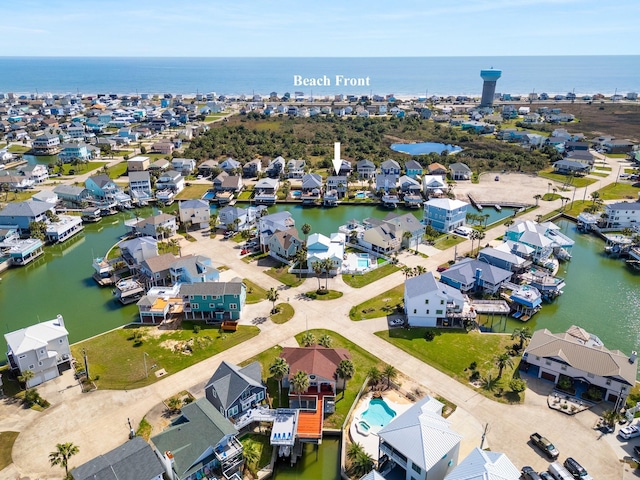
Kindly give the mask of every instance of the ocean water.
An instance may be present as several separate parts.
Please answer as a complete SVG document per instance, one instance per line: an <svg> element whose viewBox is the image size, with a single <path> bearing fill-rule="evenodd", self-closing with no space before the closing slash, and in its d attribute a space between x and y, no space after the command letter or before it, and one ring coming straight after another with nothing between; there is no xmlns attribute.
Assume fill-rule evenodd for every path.
<svg viewBox="0 0 640 480"><path fill-rule="evenodd" d="M498 80L496 92L516 94L541 93L611 94L640 91L640 56L536 56L532 57L434 57L352 58L173 58L89 57L0 57L0 92L31 93L35 92L70 93L178 93L189 94L212 92L229 95L252 94L266 95L273 91L279 93L301 91L306 95L361 94L394 94L399 96L454 95L479 96L482 90L481 69L493 68L502 70L502 77ZM296 74L309 82L316 78L315 87L294 84Z"/></svg>

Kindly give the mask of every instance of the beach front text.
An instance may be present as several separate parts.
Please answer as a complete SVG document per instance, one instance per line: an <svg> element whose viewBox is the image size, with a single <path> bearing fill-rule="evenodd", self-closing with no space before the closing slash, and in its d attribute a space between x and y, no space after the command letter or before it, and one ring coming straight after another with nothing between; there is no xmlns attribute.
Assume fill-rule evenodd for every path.
<svg viewBox="0 0 640 480"><path fill-rule="evenodd" d="M293 86L310 86L308 87L318 86L370 86L370 77L347 77L343 75L336 75L333 84L331 78L325 74L321 77L304 77L301 75L293 75Z"/></svg>

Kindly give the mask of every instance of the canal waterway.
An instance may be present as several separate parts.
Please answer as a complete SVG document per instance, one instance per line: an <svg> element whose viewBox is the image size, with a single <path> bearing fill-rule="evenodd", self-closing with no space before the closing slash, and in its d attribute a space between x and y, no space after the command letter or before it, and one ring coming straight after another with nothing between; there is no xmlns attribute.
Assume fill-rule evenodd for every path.
<svg viewBox="0 0 640 480"><path fill-rule="evenodd" d="M276 464L274 471L273 478L279 480L305 480L312 479L337 480L341 479L339 458L340 450L340 439L337 437L325 436L322 440L322 444L318 446L308 443L304 444L304 451L302 456L294 466L279 460Z"/></svg>

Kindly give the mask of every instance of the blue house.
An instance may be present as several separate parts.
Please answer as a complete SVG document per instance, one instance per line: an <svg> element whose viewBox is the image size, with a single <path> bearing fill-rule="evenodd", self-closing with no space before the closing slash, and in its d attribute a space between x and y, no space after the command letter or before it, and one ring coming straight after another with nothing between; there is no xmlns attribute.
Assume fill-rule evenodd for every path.
<svg viewBox="0 0 640 480"><path fill-rule="evenodd" d="M424 223L431 226L436 230L444 233L448 233L465 224L468 204L459 200L454 200L446 198L433 198L424 203Z"/></svg>
<svg viewBox="0 0 640 480"><path fill-rule="evenodd" d="M399 177L401 173L401 169L400 165L394 159L389 159L381 163L380 169L382 175L392 175L396 177Z"/></svg>
<svg viewBox="0 0 640 480"><path fill-rule="evenodd" d="M46 212L50 211L54 212L55 206L47 202L41 202L29 200L24 202L14 202L8 203L6 207L0 211L0 225L13 227L17 228L21 235L29 233L29 226L31 222L47 222L47 217Z"/></svg>
<svg viewBox="0 0 640 480"><path fill-rule="evenodd" d="M107 174L100 174L89 178L85 182L85 186L95 198L111 203L125 203L131 200L130 197L123 192Z"/></svg>
<svg viewBox="0 0 640 480"><path fill-rule="evenodd" d="M440 281L465 293L472 291L486 293L496 293L502 284L510 280L512 276L512 272L486 263L475 259L467 258L455 264L448 269L442 272Z"/></svg>
<svg viewBox="0 0 640 480"><path fill-rule="evenodd" d="M197 320L204 320L208 323L218 323L224 321L235 321L239 320L246 301L246 286L239 280L228 282L205 282L181 285L180 292L183 299L183 308L186 319Z"/></svg>
<svg viewBox="0 0 640 480"><path fill-rule="evenodd" d="M416 161L414 160L410 160L405 163L405 165L406 175L410 177L415 179L417 176L421 176L423 174L423 170L422 166Z"/></svg>
<svg viewBox="0 0 640 480"><path fill-rule="evenodd" d="M254 362L242 368L227 362L223 360L212 376L205 387L205 396L210 403L227 418L235 418L241 415L246 411L262 403L266 396L266 387L262 381L262 368L260 362Z"/></svg>
<svg viewBox="0 0 640 480"><path fill-rule="evenodd" d="M170 274L172 279L172 283L182 283L215 282L219 281L220 274L218 270L212 266L212 262L210 258L200 255L195 256L189 256L181 257L170 265Z"/></svg>

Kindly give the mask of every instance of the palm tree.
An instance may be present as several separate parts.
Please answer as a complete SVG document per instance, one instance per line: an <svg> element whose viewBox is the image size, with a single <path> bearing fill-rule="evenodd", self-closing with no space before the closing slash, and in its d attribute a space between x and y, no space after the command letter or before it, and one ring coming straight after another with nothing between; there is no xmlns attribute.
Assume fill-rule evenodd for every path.
<svg viewBox="0 0 640 480"><path fill-rule="evenodd" d="M301 249L298 249L294 257L298 267L298 276L300 279L301 275L301 271L306 263L307 255L307 251L303 248L299 248Z"/></svg>
<svg viewBox="0 0 640 480"><path fill-rule="evenodd" d="M539 204L539 200L543 197L541 196L543 195L537 194L533 197L536 201L536 208Z"/></svg>
<svg viewBox="0 0 640 480"><path fill-rule="evenodd" d="M327 334L323 334L319 339L318 344L322 346L327 348L331 348L333 343L333 339Z"/></svg>
<svg viewBox="0 0 640 480"><path fill-rule="evenodd" d="M519 350L522 350L524 343L530 340L532 335L531 336L531 331L529 327L525 327L521 328L518 328L514 330L511 336L512 339L519 339Z"/></svg>
<svg viewBox="0 0 640 480"><path fill-rule="evenodd" d="M333 262L330 258L325 258L322 262L323 269L325 273L325 290L328 290L328 279L331 271L334 267L334 263Z"/></svg>
<svg viewBox="0 0 640 480"><path fill-rule="evenodd" d="M484 223L485 230L487 226L487 222L490 216L489 214L485 214L481 216L483 217L482 218Z"/></svg>
<svg viewBox="0 0 640 480"><path fill-rule="evenodd" d="M487 377L482 378L481 382L482 386L483 389L491 392L495 390L497 386L498 380L498 378L495 378L490 374L489 373Z"/></svg>
<svg viewBox="0 0 640 480"><path fill-rule="evenodd" d="M512 368L514 365L512 358L506 353L498 355L495 359L495 363L499 370L497 378L501 378L504 368L507 367Z"/></svg>
<svg viewBox="0 0 640 480"><path fill-rule="evenodd" d="M398 372L396 368L392 365L386 365L382 371L382 375L386 378L387 382L387 389L391 388L390 387L390 383L396 379L398 375Z"/></svg>
<svg viewBox="0 0 640 480"><path fill-rule="evenodd" d="M269 374L275 378L278 382L278 405L281 406L281 398L282 380L289 370L289 366L285 359L281 357L276 357L269 367Z"/></svg>
<svg viewBox="0 0 640 480"><path fill-rule="evenodd" d="M410 240L412 236L411 233L412 232L406 231L404 233L403 231L402 239L407 242L407 247L409 250L410 246Z"/></svg>
<svg viewBox="0 0 640 480"><path fill-rule="evenodd" d="M590 196L592 200L592 203L595 204L600 198L600 193L597 191L595 191L591 193Z"/></svg>
<svg viewBox="0 0 640 480"><path fill-rule="evenodd" d="M278 291L274 288L270 288L266 295L267 299L272 302L272 306L271 313L272 314L276 313L275 304L279 297L279 295Z"/></svg>
<svg viewBox="0 0 640 480"><path fill-rule="evenodd" d="M307 223L306 223L302 225L301 230L302 232L305 236L305 245L307 242L307 237L311 230L311 225Z"/></svg>
<svg viewBox="0 0 640 480"><path fill-rule="evenodd" d="M69 478L68 466L68 462L69 458L79 452L79 448L70 442L65 443L58 443L56 446L56 450L49 454L49 459L51 466L62 466L65 470L65 476Z"/></svg>
<svg viewBox="0 0 640 480"><path fill-rule="evenodd" d="M173 238L168 241L168 246L171 250L172 253L174 253L177 248L179 253L181 251L179 243L177 239L175 239Z"/></svg>
<svg viewBox="0 0 640 480"><path fill-rule="evenodd" d="M372 388L378 384L382 376L381 372L379 371L377 367L373 366L368 370L367 374L369 378L369 383L372 387Z"/></svg>
<svg viewBox="0 0 640 480"><path fill-rule="evenodd" d="M413 270L411 267L405 266L402 270L405 275L405 278L408 278L413 275Z"/></svg>
<svg viewBox="0 0 640 480"><path fill-rule="evenodd" d="M25 384L25 390L27 386L27 385L30 380L34 378L35 374L32 370L24 370L18 377L18 381Z"/></svg>
<svg viewBox="0 0 640 480"><path fill-rule="evenodd" d="M249 440L243 442L242 456L244 460L244 470L250 470L250 466L255 466L260 458L260 453L257 442L253 440Z"/></svg>
<svg viewBox="0 0 640 480"><path fill-rule="evenodd" d="M310 332L305 332L303 335L301 340L304 347L308 347L312 345L316 344L316 338L314 334Z"/></svg>
<svg viewBox="0 0 640 480"><path fill-rule="evenodd" d="M606 425L613 426L614 426L616 422L620 420L622 418L622 414L617 410L614 409L603 411L601 415Z"/></svg>
<svg viewBox="0 0 640 480"><path fill-rule="evenodd" d="M298 371L291 380L290 384L293 391L298 394L298 401L300 405L300 398L302 393L306 391L309 387L310 383L309 378L307 373L303 371Z"/></svg>
<svg viewBox="0 0 640 480"><path fill-rule="evenodd" d="M471 254L472 255L473 255L474 249L474 244L475 240L479 240L480 238L480 232L477 230L473 229L470 234L469 237L472 243Z"/></svg>
<svg viewBox="0 0 640 480"><path fill-rule="evenodd" d="M486 237L486 234L483 232L479 232L478 239L478 243L477 248L479 254L480 245L480 241Z"/></svg>
<svg viewBox="0 0 640 480"><path fill-rule="evenodd" d="M361 452L364 452L364 448L360 443L356 442L352 443L351 442L347 448L346 454L347 458L349 461L353 461Z"/></svg>
<svg viewBox="0 0 640 480"><path fill-rule="evenodd" d="M355 369L354 365L351 360L345 359L340 362L336 370L336 377L343 379L343 385L342 398L344 398L346 387L347 381L352 378L355 373Z"/></svg>
<svg viewBox="0 0 640 480"><path fill-rule="evenodd" d="M427 272L427 268L421 265L419 265L414 268L415 275L418 276L423 274Z"/></svg>
<svg viewBox="0 0 640 480"><path fill-rule="evenodd" d="M318 261L314 261L311 266L318 279L318 290L321 290L320 277L324 269L322 262Z"/></svg>
<svg viewBox="0 0 640 480"><path fill-rule="evenodd" d="M372 470L374 466L374 462L372 457L366 452L362 450L351 462L351 472L356 478L360 478L368 473Z"/></svg>

